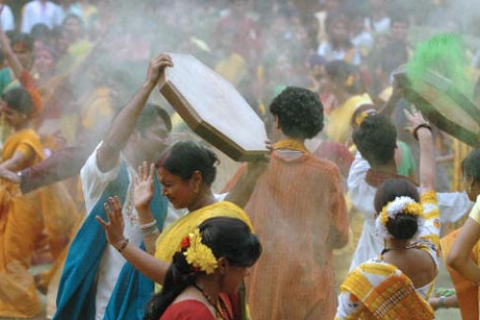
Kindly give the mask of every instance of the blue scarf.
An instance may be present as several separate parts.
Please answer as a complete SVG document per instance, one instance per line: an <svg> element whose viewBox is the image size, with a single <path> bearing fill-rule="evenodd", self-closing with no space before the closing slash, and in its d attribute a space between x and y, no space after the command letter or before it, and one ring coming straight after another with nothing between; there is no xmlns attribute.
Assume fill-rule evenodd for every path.
<svg viewBox="0 0 480 320"><path fill-rule="evenodd" d="M103 205L109 197L117 195L124 204L129 184L129 179L126 165L122 164L117 178L109 184L91 211L71 244L60 282L57 298L57 311L53 320L90 320L95 318L95 302L98 271L103 254L107 244L104 228L94 219L97 215L106 221L107 217ZM154 287L154 283L134 269L129 263L125 263L120 273L108 304L104 319L113 320L126 319L131 320L142 319L146 305L150 298ZM154 197L150 205L159 230L162 230L167 211L167 200L161 194L161 187L156 178L154 184L155 190ZM142 242L141 248L145 248Z"/></svg>

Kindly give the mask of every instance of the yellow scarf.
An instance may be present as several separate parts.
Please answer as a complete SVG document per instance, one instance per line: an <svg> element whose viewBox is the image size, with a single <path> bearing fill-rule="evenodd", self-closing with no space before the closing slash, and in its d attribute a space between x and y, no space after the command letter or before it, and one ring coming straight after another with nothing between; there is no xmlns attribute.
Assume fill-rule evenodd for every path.
<svg viewBox="0 0 480 320"><path fill-rule="evenodd" d="M286 149L298 151L305 153L309 153L309 150L305 147L304 142L301 142L297 140L291 139L284 139L286 140L281 140L272 145L274 150L281 149Z"/></svg>
<svg viewBox="0 0 480 320"><path fill-rule="evenodd" d="M228 217L240 219L246 223L253 232L253 227L249 218L243 209L232 203L227 201L221 201L199 209L189 213L179 219L164 230L156 240L156 248L155 257L160 260L171 263L173 256L180 248L180 244L182 239L200 225L201 223L210 218L217 217ZM157 286L156 291L160 288Z"/></svg>

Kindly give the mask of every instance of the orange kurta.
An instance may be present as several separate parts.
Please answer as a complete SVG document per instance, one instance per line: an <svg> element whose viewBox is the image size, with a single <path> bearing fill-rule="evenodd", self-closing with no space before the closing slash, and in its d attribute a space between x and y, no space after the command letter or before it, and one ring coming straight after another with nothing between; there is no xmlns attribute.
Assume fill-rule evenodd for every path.
<svg viewBox="0 0 480 320"><path fill-rule="evenodd" d="M246 281L249 308L253 319L299 319L332 320L335 314L336 299L334 291L334 278L332 264L332 248L345 245L348 232L348 217L340 180L339 170L334 164L316 157L308 153L303 153L299 158L287 160L281 157L279 151L274 151L269 166L258 180L252 195L245 209L249 215L263 246L262 255ZM245 169L243 166L227 187L233 186Z"/></svg>
<svg viewBox="0 0 480 320"><path fill-rule="evenodd" d="M26 318L36 315L40 310L40 306L32 276L28 272L31 260L31 255L35 240L42 231L43 225L41 213L38 209L39 205L38 194L34 193L18 197L14 196L18 187L3 180L0 186L0 317ZM31 166L43 159L39 137L33 130L25 129L11 135L6 141L2 153L2 161L11 158L15 152L30 153L31 159L27 166Z"/></svg>

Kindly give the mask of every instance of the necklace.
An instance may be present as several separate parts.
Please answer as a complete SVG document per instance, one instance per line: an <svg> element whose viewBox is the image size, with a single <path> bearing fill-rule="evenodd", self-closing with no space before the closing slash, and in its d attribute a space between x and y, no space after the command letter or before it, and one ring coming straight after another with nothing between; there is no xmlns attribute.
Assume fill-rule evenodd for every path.
<svg viewBox="0 0 480 320"><path fill-rule="evenodd" d="M208 294L205 293L204 290L195 283L192 283L193 287L197 289L206 299L209 303L210 305L214 307L217 319L218 320L233 320L233 317L231 316L229 311L223 300L219 297L216 304L213 302Z"/></svg>
<svg viewBox="0 0 480 320"><path fill-rule="evenodd" d="M382 254L391 250L399 250L415 248L417 247L417 245L416 243L412 243L404 246L396 247L386 247L382 250Z"/></svg>
<svg viewBox="0 0 480 320"><path fill-rule="evenodd" d="M133 195L134 189L132 185L128 187L129 188L127 196L127 202L125 206L125 209L127 217L129 218L130 224L132 226L138 222L138 217L133 211L133 201L134 193Z"/></svg>

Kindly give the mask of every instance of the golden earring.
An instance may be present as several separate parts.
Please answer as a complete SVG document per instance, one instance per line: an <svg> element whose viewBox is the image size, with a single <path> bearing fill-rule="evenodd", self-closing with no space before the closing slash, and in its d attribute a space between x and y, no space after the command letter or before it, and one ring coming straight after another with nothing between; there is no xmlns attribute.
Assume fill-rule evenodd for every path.
<svg viewBox="0 0 480 320"><path fill-rule="evenodd" d="M199 193L199 186L200 185L196 184L194 189L194 193L197 194Z"/></svg>

